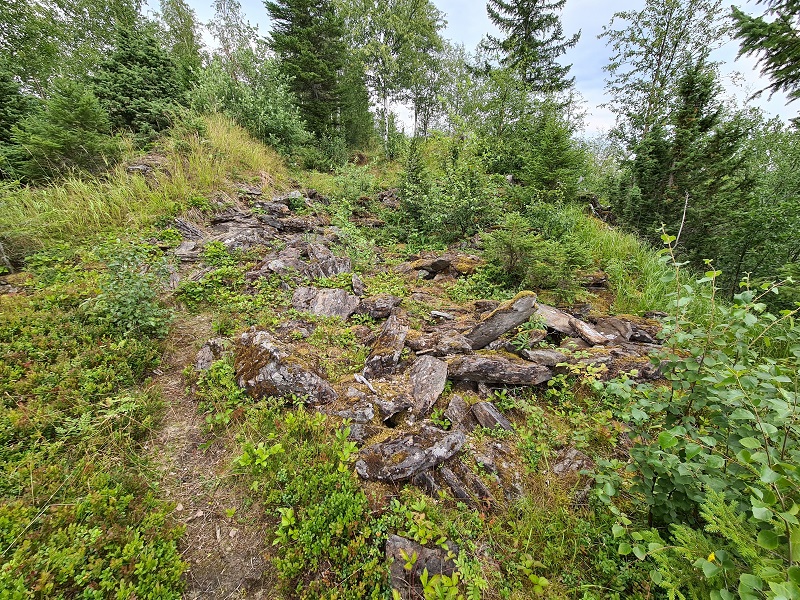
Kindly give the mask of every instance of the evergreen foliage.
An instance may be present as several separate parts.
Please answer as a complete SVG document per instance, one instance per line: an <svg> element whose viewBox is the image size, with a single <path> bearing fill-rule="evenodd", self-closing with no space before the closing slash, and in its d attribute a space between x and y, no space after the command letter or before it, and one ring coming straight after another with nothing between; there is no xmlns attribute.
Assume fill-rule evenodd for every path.
<svg viewBox="0 0 800 600"><path fill-rule="evenodd" d="M117 28L114 49L100 66L93 80L94 92L108 112L112 127L116 129L125 129L147 137L170 126L170 114L182 103L184 90L181 83L179 70L171 55L164 50L149 25L141 24L134 27Z"/></svg>
<svg viewBox="0 0 800 600"><path fill-rule="evenodd" d="M68 80L57 80L52 86L52 93L40 111L32 112L12 129L12 142L18 146L16 153L16 171L28 180L34 181L66 175L74 171L97 172L115 158L119 150L117 139L110 137L110 123L107 115L92 92L78 83Z"/></svg>
<svg viewBox="0 0 800 600"><path fill-rule="evenodd" d="M554 93L564 91L572 86L574 78L567 78L571 65L560 65L556 60L577 44L580 37L580 32L565 38L560 18L557 13L563 9L567 0L487 0L487 11L491 22L507 35L504 39L489 35L483 44L489 51L501 54L501 64L515 72L535 91L541 93Z"/></svg>
<svg viewBox="0 0 800 600"><path fill-rule="evenodd" d="M340 92L339 75L345 64L345 52L343 22L337 14L332 0L282 0L264 2L273 24L269 44L280 60L280 68L288 80L297 100L301 115L312 133L319 137L329 130L336 130L339 125Z"/></svg>
<svg viewBox="0 0 800 600"><path fill-rule="evenodd" d="M785 92L791 101L800 98L800 29L797 18L800 8L800 4L795 0L760 0L757 2L768 6L765 16L751 17L733 5L732 9L735 31L734 36L740 40L739 56L758 56L762 74L770 79L771 83L768 87L771 93Z"/></svg>
<svg viewBox="0 0 800 600"><path fill-rule="evenodd" d="M612 99L607 105L618 118L613 133L631 149L638 145L653 127L667 123L671 107L677 99L677 83L686 67L704 59L725 41L727 28L720 17L723 0L647 0L640 11L624 11L615 13L609 26L604 27L601 37L605 37L613 52L611 59L604 68L609 75L606 88ZM624 27L614 28L616 21L626 23Z"/></svg>
<svg viewBox="0 0 800 600"><path fill-rule="evenodd" d="M662 224L672 234L680 233L679 244L680 254L698 267L702 267L704 258L719 258L717 241L727 235L731 226L730 216L739 207L747 205L755 183L745 168L746 155L741 151L747 131L740 117L725 117L722 107L716 99L719 89L714 72L702 60L685 70L677 85L678 104L665 125L654 125L637 148L629 180L625 181L616 205L622 218L654 243L658 241Z"/></svg>

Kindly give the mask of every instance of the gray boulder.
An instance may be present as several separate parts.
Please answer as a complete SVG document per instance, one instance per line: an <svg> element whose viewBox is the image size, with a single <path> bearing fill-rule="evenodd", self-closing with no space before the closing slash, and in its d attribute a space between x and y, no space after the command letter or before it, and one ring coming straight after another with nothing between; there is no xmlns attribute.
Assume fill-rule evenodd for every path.
<svg viewBox="0 0 800 600"><path fill-rule="evenodd" d="M426 416L444 390L447 379L448 367L447 363L431 356L418 357L410 371L410 380L412 388L412 393L415 403L415 410L418 415Z"/></svg>
<svg viewBox="0 0 800 600"><path fill-rule="evenodd" d="M363 298L357 312L360 314L365 314L375 319L384 319L389 317L394 309L401 304L403 298L387 294L382 294Z"/></svg>
<svg viewBox="0 0 800 600"><path fill-rule="evenodd" d="M501 356L485 355L466 355L450 360L448 367L448 379L460 380L507 385L537 385L552 379L552 373L550 369L542 365L518 360L513 360Z"/></svg>
<svg viewBox="0 0 800 600"><path fill-rule="evenodd" d="M536 293L525 291L519 294L514 298L502 304L470 331L465 337L470 341L472 349L476 350L482 348L508 331L526 322L537 310Z"/></svg>
<svg viewBox="0 0 800 600"><path fill-rule="evenodd" d="M355 312L359 305L359 298L341 289L336 289L305 287L298 287L293 294L292 305L297 310L323 316L336 316L346 320Z"/></svg>
<svg viewBox="0 0 800 600"><path fill-rule="evenodd" d="M396 482L410 479L418 473L425 471L449 459L459 451L466 441L465 433L458 431L450 433L431 427L423 426L417 433L405 433L380 443L362 449L355 465L356 472L364 479L388 482Z"/></svg>
<svg viewBox="0 0 800 600"><path fill-rule="evenodd" d="M404 346L405 340L408 333L408 327L402 323L396 315L391 315L385 322L376 340L366 361L363 376L368 379L373 379L393 374L397 369Z"/></svg>
<svg viewBox="0 0 800 600"><path fill-rule="evenodd" d="M513 427L509 420L490 402L479 402L472 405L472 413L480 425L490 429L501 428L507 431L513 431Z"/></svg>
<svg viewBox="0 0 800 600"><path fill-rule="evenodd" d="M236 345L234 365L238 384L251 396L258 399L270 396L280 397L291 395L308 398L310 402L320 404L334 401L338 396L328 382L308 367L292 360L293 353L290 348L278 343L267 331L253 329L242 334Z"/></svg>

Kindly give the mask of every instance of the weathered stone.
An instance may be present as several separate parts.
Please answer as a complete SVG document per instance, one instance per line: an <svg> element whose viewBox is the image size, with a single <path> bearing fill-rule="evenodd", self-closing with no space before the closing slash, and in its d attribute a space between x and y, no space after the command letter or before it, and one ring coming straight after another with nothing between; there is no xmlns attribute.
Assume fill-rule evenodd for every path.
<svg viewBox="0 0 800 600"><path fill-rule="evenodd" d="M552 379L552 372L547 367L525 361L513 360L500 356L469 355L458 357L450 361L448 367L448 377L451 379L493 383L508 385L537 385Z"/></svg>
<svg viewBox="0 0 800 600"><path fill-rule="evenodd" d="M234 363L238 385L256 399L271 396L279 397L291 395L308 398L312 403L327 403L335 400L338 396L328 382L310 369L292 361L292 349L279 344L267 331L253 329L242 334L237 344Z"/></svg>
<svg viewBox="0 0 800 600"><path fill-rule="evenodd" d="M352 406L348 409L337 411L333 413L335 415L345 419L349 419L357 423L367 423L373 420L375 416L375 408L369 401L362 401Z"/></svg>
<svg viewBox="0 0 800 600"><path fill-rule="evenodd" d="M366 361L363 376L368 379L373 379L394 373L399 363L408 331L408 327L402 323L396 315L391 315L385 322Z"/></svg>
<svg viewBox="0 0 800 600"><path fill-rule="evenodd" d="M389 317L394 309L401 304L403 298L387 294L381 294L361 299L361 304L358 309L358 313L368 315L374 319L383 319Z"/></svg>
<svg viewBox="0 0 800 600"><path fill-rule="evenodd" d="M568 314L553 307L539 303L536 312L543 320L548 328L556 331L565 335L572 336L577 335L570 322L571 316Z"/></svg>
<svg viewBox="0 0 800 600"><path fill-rule="evenodd" d="M631 323L614 317L602 317L595 320L594 326L597 331L609 338L612 342L617 343L625 341L629 341L633 332L633 327Z"/></svg>
<svg viewBox="0 0 800 600"><path fill-rule="evenodd" d="M433 310L430 314L432 318L450 321L454 320L455 316L449 313L441 311Z"/></svg>
<svg viewBox="0 0 800 600"><path fill-rule="evenodd" d="M420 335L409 335L406 341L406 345L415 352L419 354L425 353L429 353L439 357L459 354L472 353L471 343L464 336L454 331L436 331Z"/></svg>
<svg viewBox="0 0 800 600"><path fill-rule="evenodd" d="M483 427L494 429L498 427L508 431L513 431L513 427L509 420L490 402L479 402L472 405L472 412L479 424Z"/></svg>
<svg viewBox="0 0 800 600"><path fill-rule="evenodd" d="M355 273L353 273L351 278L351 282L353 293L357 296L362 298L365 294L365 285L362 279Z"/></svg>
<svg viewBox="0 0 800 600"><path fill-rule="evenodd" d="M548 367L554 367L559 364L567 361L567 356L559 351L546 349L537 349L533 350L524 350L519 353L522 358L529 361Z"/></svg>
<svg viewBox="0 0 800 600"><path fill-rule="evenodd" d="M348 439L358 444L362 444L372 437L376 435L382 431L382 428L364 423L354 423L350 425L350 432L348 436Z"/></svg>
<svg viewBox="0 0 800 600"><path fill-rule="evenodd" d="M535 292L522 292L512 299L502 304L465 336L471 343L471 347L476 350L482 348L511 329L516 327L527 321L536 311L537 305Z"/></svg>
<svg viewBox="0 0 800 600"><path fill-rule="evenodd" d="M474 504L473 500L463 483L453 471L447 467L443 466L439 470L440 475L452 492L455 499L466 503L470 506Z"/></svg>
<svg viewBox="0 0 800 600"><path fill-rule="evenodd" d="M471 427L472 416L469 405L460 395L453 395L449 403L447 408L444 412L444 417L450 421L452 430L463 428L469 431L474 427Z"/></svg>
<svg viewBox="0 0 800 600"><path fill-rule="evenodd" d="M431 356L426 355L418 358L413 365L410 371L410 380L412 388L412 393L415 403L415 413L421 416L426 416L443 391L447 380L448 367L447 363Z"/></svg>
<svg viewBox="0 0 800 600"><path fill-rule="evenodd" d="M195 369L198 371L205 371L211 368L213 362L219 358L224 350L227 340L224 338L212 338L203 345L197 355L195 363Z"/></svg>
<svg viewBox="0 0 800 600"><path fill-rule="evenodd" d="M588 343L592 345L603 345L608 344L610 340L605 336L600 333L588 324L576 318L571 317L569 323L578 334L582 338Z"/></svg>
<svg viewBox="0 0 800 600"><path fill-rule="evenodd" d="M176 218L172 226L181 234L183 238L190 240L202 240L206 235L204 231L197 225L191 222L181 218Z"/></svg>
<svg viewBox="0 0 800 600"><path fill-rule="evenodd" d="M174 251L175 256L182 262L193 262L199 259L202 252L202 247L195 242L196 241L184 240Z"/></svg>
<svg viewBox="0 0 800 600"><path fill-rule="evenodd" d="M591 468L595 465L592 460L586 455L574 448L569 448L562 450L552 464L551 471L557 475L563 475L567 473L576 473L582 470Z"/></svg>
<svg viewBox="0 0 800 600"><path fill-rule="evenodd" d="M657 339L652 336L646 331L640 328L634 327L633 331L629 339L630 341L639 343L648 344L652 344L654 345L659 343Z"/></svg>
<svg viewBox="0 0 800 600"><path fill-rule="evenodd" d="M415 433L405 434L365 448L359 454L359 459L355 465L356 472L364 479L395 482L409 479L418 473L431 468L447 460L460 450L466 440L464 433L458 431L450 433L430 427L425 426Z"/></svg>
<svg viewBox="0 0 800 600"><path fill-rule="evenodd" d="M390 566L390 582L392 589L397 591L401 600L418 600L424 597L424 590L419 578L426 570L429 577L437 575L451 576L456 568L455 562L447 554L458 555L458 548L450 543L447 550L440 548L429 549L410 540L396 535L390 535L386 542L386 559ZM416 556L410 569L404 568L410 558Z"/></svg>
<svg viewBox="0 0 800 600"><path fill-rule="evenodd" d="M352 295L341 289L336 289L305 287L298 287L293 294L292 305L297 310L323 316L336 316L346 319L350 317L358 307L360 301L357 296Z"/></svg>
<svg viewBox="0 0 800 600"><path fill-rule="evenodd" d="M413 407L411 399L404 395L402 395L388 400L384 400L376 397L373 400L378 409L381 420L386 423L390 423L399 413L408 413Z"/></svg>

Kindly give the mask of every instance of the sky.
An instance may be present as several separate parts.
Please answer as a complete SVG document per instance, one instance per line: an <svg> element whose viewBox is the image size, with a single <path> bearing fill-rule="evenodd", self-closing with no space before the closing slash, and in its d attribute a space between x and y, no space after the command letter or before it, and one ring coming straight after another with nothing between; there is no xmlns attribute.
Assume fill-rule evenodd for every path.
<svg viewBox="0 0 800 600"><path fill-rule="evenodd" d="M616 11L639 10L644 6L644 0L568 0L561 14L565 37L581 30L579 43L567 52L561 61L572 65L571 74L575 76L575 86L586 101L586 133L590 135L607 131L614 125L613 113L599 106L608 100L604 93L605 84L603 67L607 64L610 54L605 42L597 37ZM486 33L497 33L486 13L485 0L434 0L434 4L446 15L447 25L442 36L456 43L463 43L467 50L474 49ZM723 85L728 93L738 98L741 104L752 93L765 87L769 81L760 77L755 59L745 57L735 60L738 49L737 42L730 42L712 55L712 59L722 62ZM780 116L787 120L800 114L800 103L787 105L784 94L775 94L770 101L766 93L751 103L764 109L768 114ZM258 25L260 34L265 35L269 32L269 18L261 0L240 0L243 11L252 24ZM207 22L213 17L210 0L188 0L195 10L200 21ZM753 0L737 3L751 14L759 14L760 10ZM738 86L732 82L731 76L735 72L741 73ZM730 10L726 3L725 10Z"/></svg>

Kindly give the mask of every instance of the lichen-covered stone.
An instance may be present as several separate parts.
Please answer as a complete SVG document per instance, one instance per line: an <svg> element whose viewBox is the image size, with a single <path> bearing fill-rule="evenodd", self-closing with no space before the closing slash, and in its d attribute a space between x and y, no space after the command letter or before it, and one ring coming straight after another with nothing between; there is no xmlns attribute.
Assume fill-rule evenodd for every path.
<svg viewBox="0 0 800 600"><path fill-rule="evenodd" d="M293 294L292 305L297 310L323 316L336 316L346 320L355 312L359 305L359 298L341 289L336 289L305 287L298 287Z"/></svg>
<svg viewBox="0 0 800 600"><path fill-rule="evenodd" d="M359 454L359 459L355 465L356 471L363 479L394 482L408 480L417 474L433 467L450 458L461 449L466 440L464 433L459 431L450 433L431 427L423 426L418 432L405 434L365 448Z"/></svg>
<svg viewBox="0 0 800 600"><path fill-rule="evenodd" d="M448 370L448 375L450 379L509 385L537 385L552 379L552 371L547 367L537 364L519 360L513 360L499 355L479 355L475 354L458 357L449 361Z"/></svg>
<svg viewBox="0 0 800 600"><path fill-rule="evenodd" d="M338 396L328 382L312 370L291 360L291 348L278 343L267 331L252 329L242 334L236 345L234 365L238 384L253 397L258 399L270 396L280 397L294 395L318 404L334 401Z"/></svg>
<svg viewBox="0 0 800 600"><path fill-rule="evenodd" d="M447 363L431 356L425 355L416 360L410 371L410 380L412 388L412 393L415 403L415 411L417 415L426 416L444 390L447 379L448 368Z"/></svg>
<svg viewBox="0 0 800 600"><path fill-rule="evenodd" d="M376 340L366 361L363 376L368 379L373 379L393 374L398 366L408 331L408 327L402 323L396 315L391 315L385 322Z"/></svg>
<svg viewBox="0 0 800 600"><path fill-rule="evenodd" d="M472 349L476 350L482 348L508 331L526 322L536 311L537 307L536 294L529 291L523 291L512 299L502 304L464 336L470 341Z"/></svg>

